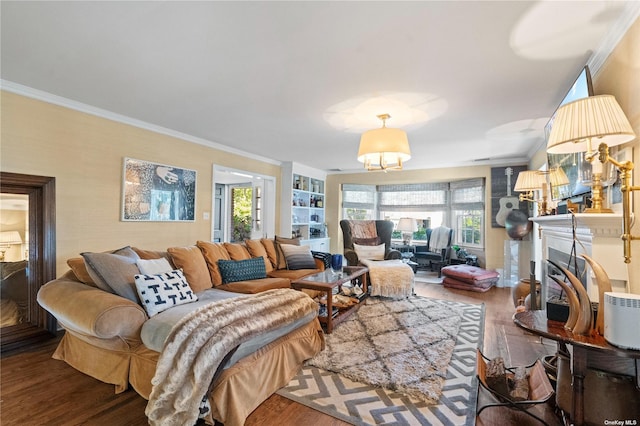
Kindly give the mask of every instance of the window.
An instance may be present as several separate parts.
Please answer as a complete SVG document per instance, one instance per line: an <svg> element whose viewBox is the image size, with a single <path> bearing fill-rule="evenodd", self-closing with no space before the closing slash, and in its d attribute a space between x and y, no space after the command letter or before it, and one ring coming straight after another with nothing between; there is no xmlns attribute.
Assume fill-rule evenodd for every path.
<svg viewBox="0 0 640 426"><path fill-rule="evenodd" d="M478 178L454 182L450 183L452 216L454 217L455 241L456 245L471 247L483 247L484 211L484 179Z"/></svg>
<svg viewBox="0 0 640 426"><path fill-rule="evenodd" d="M380 185L376 186L370 185L343 184L342 196L343 218L352 220L373 219L381 219L390 220L397 224L401 217L410 217L416 219L419 228L413 235L413 240L426 240L426 229L442 225L455 228L455 244L470 247L483 247L484 213L484 178L478 178L447 183L425 183ZM393 239L400 239L402 234L398 231L394 231Z"/></svg>
<svg viewBox="0 0 640 426"><path fill-rule="evenodd" d="M351 220L371 220L375 219L376 187L371 185L342 184L342 196L343 218Z"/></svg>

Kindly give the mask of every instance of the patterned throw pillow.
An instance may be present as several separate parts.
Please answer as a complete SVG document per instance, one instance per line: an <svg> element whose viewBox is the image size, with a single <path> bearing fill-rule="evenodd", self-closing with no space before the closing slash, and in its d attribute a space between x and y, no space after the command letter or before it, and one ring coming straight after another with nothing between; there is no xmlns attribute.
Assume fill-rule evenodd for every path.
<svg viewBox="0 0 640 426"><path fill-rule="evenodd" d="M149 275L139 274L135 275L135 282L136 288L147 314L151 317L165 310L174 306L197 301L198 299L195 293L193 292L181 270L173 270L173 271L155 275Z"/></svg>
<svg viewBox="0 0 640 426"><path fill-rule="evenodd" d="M286 259L287 269L291 270L306 269L315 269L316 265L310 249L308 246L301 246L286 244L281 244L285 259Z"/></svg>
<svg viewBox="0 0 640 426"><path fill-rule="evenodd" d="M222 283L225 284L234 282L265 278L267 277L265 263L262 257L236 261L232 260L218 260L218 265L222 278Z"/></svg>
<svg viewBox="0 0 640 426"><path fill-rule="evenodd" d="M384 260L385 252L385 244L381 244L376 246L370 246L354 244L354 249L359 259L380 260Z"/></svg>

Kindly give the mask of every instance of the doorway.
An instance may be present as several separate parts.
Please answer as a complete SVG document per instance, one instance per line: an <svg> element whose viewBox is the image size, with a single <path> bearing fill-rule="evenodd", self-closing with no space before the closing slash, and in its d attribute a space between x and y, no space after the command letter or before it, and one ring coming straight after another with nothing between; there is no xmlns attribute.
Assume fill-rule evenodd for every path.
<svg viewBox="0 0 640 426"><path fill-rule="evenodd" d="M37 304L37 292L42 285L56 278L55 227L55 178L39 176L0 172L0 239L7 240L0 243L1 251L4 258L1 263L0 297L2 304L3 323L0 329L1 351L5 352L55 335L57 326L55 318Z"/></svg>
<svg viewBox="0 0 640 426"><path fill-rule="evenodd" d="M255 239L275 235L275 177L214 165L213 180L214 195L212 209L213 213L212 234L212 242L240 242L246 239Z"/></svg>

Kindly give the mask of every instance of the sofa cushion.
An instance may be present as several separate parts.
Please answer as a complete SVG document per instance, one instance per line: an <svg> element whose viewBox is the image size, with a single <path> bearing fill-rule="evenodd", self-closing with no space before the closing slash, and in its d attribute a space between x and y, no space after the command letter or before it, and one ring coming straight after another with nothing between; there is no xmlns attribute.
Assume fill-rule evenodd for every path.
<svg viewBox="0 0 640 426"><path fill-rule="evenodd" d="M251 255L247 249L245 245L238 243L232 243L224 242L224 246L230 256L231 260L243 260L250 259Z"/></svg>
<svg viewBox="0 0 640 426"><path fill-rule="evenodd" d="M469 283L445 276L443 280L443 286L449 288L453 288L463 290L478 292L485 292L491 289L495 285L496 281L490 280L479 281L473 284Z"/></svg>
<svg viewBox="0 0 640 426"><path fill-rule="evenodd" d="M152 275L170 272L174 269L166 258L161 257L156 259L139 259L135 262L141 274L148 275Z"/></svg>
<svg viewBox="0 0 640 426"><path fill-rule="evenodd" d="M308 246L301 246L286 244L281 244L280 246L286 259L287 269L291 270L308 269L312 269L316 267L315 261Z"/></svg>
<svg viewBox="0 0 640 426"><path fill-rule="evenodd" d="M135 247L131 247L138 255L142 259L153 259L166 258L171 264L171 257L167 251L153 250L148 250L142 249ZM175 269L173 264L171 269Z"/></svg>
<svg viewBox="0 0 640 426"><path fill-rule="evenodd" d="M274 241L275 239L275 243L277 258L276 269L286 269L287 267L286 259L283 252L281 248L281 244L300 245L300 238L287 238L283 237L275 236Z"/></svg>
<svg viewBox="0 0 640 426"><path fill-rule="evenodd" d="M187 247L172 247L167 250L171 257L176 269L182 269L185 276L192 289L196 293L212 287L211 277L203 254L198 246L189 246Z"/></svg>
<svg viewBox="0 0 640 426"><path fill-rule="evenodd" d="M193 292L181 270L173 270L173 271L157 274L139 274L135 276L135 282L136 288L143 306L150 317L174 306L197 301L198 299L194 292Z"/></svg>
<svg viewBox="0 0 640 426"><path fill-rule="evenodd" d="M87 270L85 263L84 258L80 257L72 258L67 260L67 265L70 267L78 281L91 286L97 287L96 283L92 279Z"/></svg>
<svg viewBox="0 0 640 426"><path fill-rule="evenodd" d="M234 282L218 287L218 289L239 293L253 294L277 288L290 288L290 280L283 278L276 278L268 277L266 278L249 280L247 281L240 281Z"/></svg>
<svg viewBox="0 0 640 426"><path fill-rule="evenodd" d="M263 238L260 241L264 247L267 253L268 258L274 269L278 269L278 250L276 245L275 240Z"/></svg>
<svg viewBox="0 0 640 426"><path fill-rule="evenodd" d="M369 260L385 260L385 244L373 246L354 244L354 250L360 260L368 259Z"/></svg>
<svg viewBox="0 0 640 426"><path fill-rule="evenodd" d="M271 271L268 275L269 277L280 278L286 278L290 280L290 281L294 281L307 276L310 275L321 272L321 269L304 269L294 270L283 269L279 270L275 270Z"/></svg>
<svg viewBox="0 0 640 426"><path fill-rule="evenodd" d="M101 253L83 252L81 254L85 261L88 272L98 288L119 295L137 303L139 302L134 283L134 276L140 272L135 262L140 258L129 246L107 253Z"/></svg>
<svg viewBox="0 0 640 426"><path fill-rule="evenodd" d="M471 284L483 281L490 281L497 282L499 278L499 274L497 271L487 270L479 267L463 264L465 265L451 265L442 268L441 272L443 276L448 277Z"/></svg>
<svg viewBox="0 0 640 426"><path fill-rule="evenodd" d="M218 260L230 260L230 257L223 243L217 243L202 241L197 241L197 245L203 253L209 272L211 281L214 287L222 284L222 279L218 265Z"/></svg>
<svg viewBox="0 0 640 426"><path fill-rule="evenodd" d="M252 258L248 259L235 261L236 260L219 260L218 264L222 278L223 285L224 284L235 282L259 279L267 277L265 265L262 258Z"/></svg>
<svg viewBox="0 0 640 426"><path fill-rule="evenodd" d="M252 257L261 257L264 259L266 271L267 273L274 269L272 265L265 247L260 240L249 240L249 239L244 241L247 249Z"/></svg>

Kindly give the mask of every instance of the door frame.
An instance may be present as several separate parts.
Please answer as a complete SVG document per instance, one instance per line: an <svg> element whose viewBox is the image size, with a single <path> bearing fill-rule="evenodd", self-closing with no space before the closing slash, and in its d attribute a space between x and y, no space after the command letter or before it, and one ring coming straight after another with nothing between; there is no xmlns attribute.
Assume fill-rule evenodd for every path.
<svg viewBox="0 0 640 426"><path fill-rule="evenodd" d="M57 329L57 321L52 315L37 304L37 294L41 286L56 278L56 225L55 178L6 172L0 172L0 193L25 194L29 196L29 211L28 215L29 225L28 282L28 300L29 322L0 328L1 352L9 351L56 335Z"/></svg>

